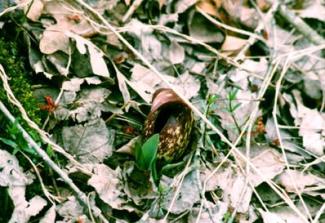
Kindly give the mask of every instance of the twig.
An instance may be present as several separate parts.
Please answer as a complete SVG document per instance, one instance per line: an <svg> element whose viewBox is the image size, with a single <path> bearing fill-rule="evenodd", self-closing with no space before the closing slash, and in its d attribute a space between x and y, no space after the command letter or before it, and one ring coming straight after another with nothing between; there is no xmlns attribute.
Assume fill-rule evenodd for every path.
<svg viewBox="0 0 325 223"><path fill-rule="evenodd" d="M318 45L325 44L325 40L316 32L299 17L295 15L283 5L281 5L278 10L281 16L285 19L307 38L313 43L316 45Z"/></svg>
<svg viewBox="0 0 325 223"><path fill-rule="evenodd" d="M69 177L66 172L60 169L60 168L48 155L33 139L23 128L16 120L1 101L0 102L0 109L2 112L6 117L8 119L13 123L17 123L17 127L20 132L22 133L23 137L29 145L31 145L40 157L44 160L46 164L50 166L63 180L75 193L79 200L86 206L88 205L87 197L74 183ZM108 223L108 222L104 216L100 213L100 209L94 205L91 206L92 210L94 214L100 218L103 222Z"/></svg>
<svg viewBox="0 0 325 223"><path fill-rule="evenodd" d="M186 166L182 172L179 176L179 180L175 179L174 182L178 182L176 183L177 187L175 193L168 208L167 212L164 217L163 222L167 222L167 218L171 211L172 207L173 207L177 197L180 191L180 189L186 175L191 171L192 171L189 166L190 166L191 160L192 159L189 159Z"/></svg>
<svg viewBox="0 0 325 223"><path fill-rule="evenodd" d="M32 166L35 172L37 177L38 177L40 184L44 194L47 198L53 205L55 204L53 200L52 201L52 197L54 199L56 198L49 192L45 186L42 178L39 172L37 167L29 157L22 151L20 151L22 154L28 161Z"/></svg>
<svg viewBox="0 0 325 223"><path fill-rule="evenodd" d="M204 12L200 7L196 7L196 9L198 12L212 23L223 28L228 30L234 32L247 36L251 37L255 37L254 38L262 41L265 42L265 39L254 33L244 30L231 26L228 25L218 21L211 16Z"/></svg>
<svg viewBox="0 0 325 223"><path fill-rule="evenodd" d="M254 44L257 38L254 36L250 36L245 45L240 51L234 59L236 61L243 59L246 52L249 48L251 46ZM254 32L258 33L261 32L265 26L265 21L266 19L262 17L262 15L258 8L253 1L251 1L255 6L255 7L259 13L261 20L258 25ZM276 1L272 6L272 8L267 12L266 17L267 18L273 17L274 14L278 6L278 2ZM268 43L264 40L263 42L267 44Z"/></svg>
<svg viewBox="0 0 325 223"><path fill-rule="evenodd" d="M288 160L284 148L280 131L278 126L277 115L277 106L278 100L280 93L281 84L284 77L289 67L290 67L291 57L289 56L285 62L284 66L279 79L276 84L276 92L274 98L275 98L272 113L274 121L278 140L279 140L280 146L284 161L288 170L290 169ZM292 182L296 192L298 196L301 201L306 213L308 214L309 219L312 219L311 215L308 208L307 207L305 202L301 195L301 191L299 190L298 189L297 185L293 177L289 171L289 177Z"/></svg>
<svg viewBox="0 0 325 223"><path fill-rule="evenodd" d="M323 213L324 215L325 209L325 204L324 202L321 208L320 208L315 217L313 221L311 222L314 223L318 223L319 222L319 218L320 218Z"/></svg>
<svg viewBox="0 0 325 223"><path fill-rule="evenodd" d="M123 23L127 21L133 14L136 10L141 4L143 0L135 0L130 7L124 16L123 15L122 21Z"/></svg>

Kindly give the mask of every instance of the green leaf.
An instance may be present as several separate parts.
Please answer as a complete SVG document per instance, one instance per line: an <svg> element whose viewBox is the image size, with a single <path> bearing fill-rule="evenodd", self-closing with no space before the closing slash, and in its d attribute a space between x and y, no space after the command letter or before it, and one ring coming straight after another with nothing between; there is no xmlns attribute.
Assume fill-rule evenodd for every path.
<svg viewBox="0 0 325 223"><path fill-rule="evenodd" d="M213 95L210 95L208 99L208 104L210 105L216 102L216 101L219 97L219 95L215 95L217 94Z"/></svg>
<svg viewBox="0 0 325 223"><path fill-rule="evenodd" d="M236 99L236 95L237 95L239 89L236 88L232 90L228 93L228 98L231 102L232 101Z"/></svg>
<svg viewBox="0 0 325 223"><path fill-rule="evenodd" d="M17 148L17 144L12 140L0 137L0 141L9 146L12 148L15 148L13 149Z"/></svg>
<svg viewBox="0 0 325 223"><path fill-rule="evenodd" d="M232 108L232 112L234 112L241 104L242 103L239 103L235 104Z"/></svg>
<svg viewBox="0 0 325 223"><path fill-rule="evenodd" d="M51 157L53 157L55 154L53 149L52 149L51 145L48 144L46 148L46 153Z"/></svg>
<svg viewBox="0 0 325 223"><path fill-rule="evenodd" d="M136 151L136 161L139 168L143 170L150 170L152 169L154 164L155 164L155 159L156 159L159 142L159 134L154 134L139 148Z"/></svg>

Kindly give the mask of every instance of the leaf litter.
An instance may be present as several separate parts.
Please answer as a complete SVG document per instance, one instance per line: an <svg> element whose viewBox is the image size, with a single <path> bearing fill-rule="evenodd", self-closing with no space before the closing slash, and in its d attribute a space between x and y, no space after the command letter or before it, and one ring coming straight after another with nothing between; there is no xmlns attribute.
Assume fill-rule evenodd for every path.
<svg viewBox="0 0 325 223"><path fill-rule="evenodd" d="M284 16L279 16L279 8L285 5L285 10L297 12L304 24L312 28L324 38L322 31L324 4L319 1L296 1L283 3L266 1L195 1L189 0L167 1L54 1L35 0L23 7L26 18L22 24L28 33L27 39L29 62L36 75L48 80L39 82L43 96L47 96L48 87L58 86L58 93L54 94L57 105L52 113L47 114L49 121L42 127L86 169L86 180L71 177L80 188L91 194L88 205L98 205L107 219L119 222L177 222L253 222L257 220L265 222L324 222L324 149L325 145L324 84L324 44L315 46L310 37ZM184 99L190 100L208 120L196 119L196 127L193 136L192 151L176 164L182 168L162 174L158 186L150 174L139 171L134 155L153 94L159 88L169 87L142 58L137 58L132 48L136 49ZM36 184L30 176L22 171L21 165L26 168L25 164L6 151L1 143L3 150L0 175L0 185L8 189L13 205L10 222L26 222L40 213L48 203L41 193L26 200L26 185ZM78 201L77 197L62 193L68 189L54 185L51 193L60 193L59 199L39 215L40 222L92 222L97 213L90 214ZM115 36L110 27L100 22L102 18L114 26L124 39ZM74 164L57 160L63 169L70 169ZM211 122L220 132L210 129L207 121ZM4 18L4 26L10 23L10 18ZM284 81L280 78L281 72L285 72ZM281 83L281 88L277 93L277 83ZM59 178L53 177L54 182L61 182ZM16 1L20 5L28 1ZM46 179L46 173L42 172L41 176ZM46 187L52 187L46 180ZM41 166L42 171L49 171Z"/></svg>

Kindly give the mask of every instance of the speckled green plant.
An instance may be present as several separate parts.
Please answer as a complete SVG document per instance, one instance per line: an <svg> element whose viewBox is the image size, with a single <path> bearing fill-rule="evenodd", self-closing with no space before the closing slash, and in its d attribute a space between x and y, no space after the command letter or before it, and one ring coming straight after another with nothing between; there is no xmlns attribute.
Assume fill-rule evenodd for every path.
<svg viewBox="0 0 325 223"><path fill-rule="evenodd" d="M39 125L41 121L41 112L38 104L36 100L33 96L33 93L31 85L31 79L26 70L26 64L24 64L23 57L20 53L17 43L10 41L1 37L0 40L0 63L4 68L6 73L10 79L9 83L12 90L15 95L22 104L31 119L35 121ZM3 84L1 81L0 94L0 100L6 104L10 109L16 117L19 116L18 110L8 103L7 97L5 92L3 88Z"/></svg>

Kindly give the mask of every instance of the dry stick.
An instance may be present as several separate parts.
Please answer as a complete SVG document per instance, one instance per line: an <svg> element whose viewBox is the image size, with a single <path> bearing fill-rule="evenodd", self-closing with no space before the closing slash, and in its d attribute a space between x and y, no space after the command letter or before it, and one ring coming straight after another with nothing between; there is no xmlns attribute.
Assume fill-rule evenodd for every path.
<svg viewBox="0 0 325 223"><path fill-rule="evenodd" d="M285 19L291 24L300 32L307 38L316 45L320 45L325 43L325 40L316 32L299 17L297 16L289 10L283 5L281 5L278 10L281 16Z"/></svg>
<svg viewBox="0 0 325 223"><path fill-rule="evenodd" d="M16 123L17 127L22 134L27 143L32 146L40 157L58 174L70 187L75 193L81 202L86 206L88 206L87 197L74 183L69 177L66 172L60 169L60 168L48 155L33 139L23 128L19 123ZM0 102L0 109L5 116L13 123L15 124L16 120L1 101ZM104 222L108 222L104 216L100 213L100 209L94 205L91 206L92 210L96 216L97 216Z"/></svg>
<svg viewBox="0 0 325 223"><path fill-rule="evenodd" d="M179 184L178 185L180 186L177 186L175 193L168 208L167 212L164 217L163 221L166 222L167 220L167 218L170 213L171 209L176 201L176 199L180 190L182 184L184 180L186 175L191 171L193 170L191 168L190 170L190 165L192 158L191 156L191 159L189 159L185 168L179 176L180 180L179 178L178 183L176 178L175 182L176 181L175 185ZM173 183L174 185L174 182Z"/></svg>
<svg viewBox="0 0 325 223"><path fill-rule="evenodd" d="M311 222L314 223L318 223L319 222L319 218L320 218L323 213L324 215L325 209L325 203L323 203L322 207L320 209L317 213L313 221Z"/></svg>
<svg viewBox="0 0 325 223"><path fill-rule="evenodd" d="M277 105L280 92L281 84L284 77L287 71L290 66L290 55L285 62L284 66L279 79L276 84L276 90L274 104L272 113L276 129L277 136L279 140L281 150L286 166L286 167L288 170L290 169L285 150L283 146L282 138L280 132L278 125L277 116ZM308 214L308 218L311 219L312 219L310 212L306 205L306 204L301 195L301 192L298 190L297 185L293 177L289 171L289 177L292 182L298 196L301 201L306 213Z"/></svg>
<svg viewBox="0 0 325 223"><path fill-rule="evenodd" d="M136 10L141 4L143 0L135 0L130 7L124 16L123 15L122 21L123 23L127 21L133 14Z"/></svg>
<svg viewBox="0 0 325 223"><path fill-rule="evenodd" d="M32 166L36 174L36 177L37 175L39 181L44 194L47 198L52 204L53 205L55 205L54 200L53 202L54 198L57 202L58 201L47 189L44 183L39 171L37 167L31 159L22 151L20 151L22 154L28 161Z"/></svg>
<svg viewBox="0 0 325 223"><path fill-rule="evenodd" d="M241 60L244 58L245 54L249 49L256 41L256 37L252 36L250 36L245 45L240 51L234 59L236 61ZM255 31L256 32L258 33L262 31L265 26L265 20L262 16L262 14L258 8L258 7L255 6L256 10L258 11L261 18ZM267 17L273 17L277 7L278 7L278 3L274 3L272 7L268 12L266 16ZM268 45L266 40L262 41L267 45Z"/></svg>
<svg viewBox="0 0 325 223"><path fill-rule="evenodd" d="M301 212L294 204L288 195L282 190L281 194L281 189L276 187L276 184L269 180L264 177L263 173L254 166L234 145L234 144L229 141L218 128L211 123L196 107L177 90L173 87L163 75L140 53L119 33L118 33L114 27L103 18L99 13L86 3L82 0L74 0L83 6L99 19L109 29L118 37L120 41L124 44L149 68L162 80L166 83L166 85L174 91L192 110L195 114L201 118L210 128L220 136L221 140L225 142L229 146L231 147L231 152L237 155L249 164L252 168L264 181L268 183L273 190L283 199L287 201L289 206L306 222L308 222L305 217ZM215 52L219 52L218 51L214 49Z"/></svg>
<svg viewBox="0 0 325 223"><path fill-rule="evenodd" d="M251 37L255 37L254 38L262 41L265 42L265 39L262 37L254 33L244 30L236 28L237 27L230 26L216 20L216 19L209 15L200 8L201 7L196 7L196 9L198 12L212 23L216 25L231 31L234 32L247 36Z"/></svg>

